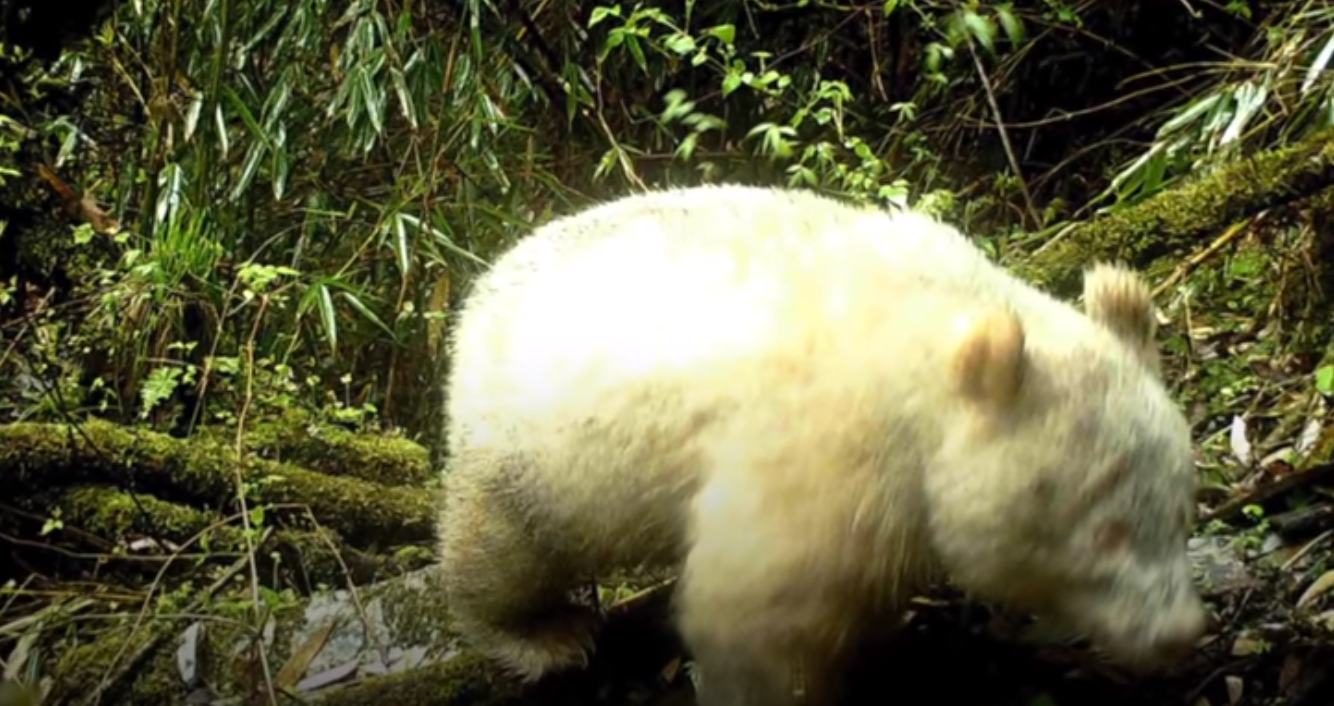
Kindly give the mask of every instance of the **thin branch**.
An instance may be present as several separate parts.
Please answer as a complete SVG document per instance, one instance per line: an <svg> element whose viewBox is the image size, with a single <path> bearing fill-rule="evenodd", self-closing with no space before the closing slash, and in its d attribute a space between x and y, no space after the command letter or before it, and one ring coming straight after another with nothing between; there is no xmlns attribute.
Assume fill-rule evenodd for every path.
<svg viewBox="0 0 1334 706"><path fill-rule="evenodd" d="M994 116L995 125L1011 167L1019 183L1031 221L1032 228L1040 228L1042 223L1020 166L1014 152L1004 125L1003 117L983 65L975 49L973 40L970 36L967 40L967 45Z"/></svg>

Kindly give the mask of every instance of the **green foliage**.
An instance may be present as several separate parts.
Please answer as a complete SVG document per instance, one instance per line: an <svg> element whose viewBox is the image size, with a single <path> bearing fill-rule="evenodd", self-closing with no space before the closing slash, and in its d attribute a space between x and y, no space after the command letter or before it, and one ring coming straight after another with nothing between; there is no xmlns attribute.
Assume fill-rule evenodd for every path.
<svg viewBox="0 0 1334 706"><path fill-rule="evenodd" d="M513 9L477 0L449 11L375 2L147 0L124 5L88 46L72 51L33 83L82 87L89 120L55 113L28 123L6 114L0 122L0 152L36 135L55 144L55 169L99 175L126 227L112 237L79 225L71 242L92 264L79 276L86 314L41 366L65 367L56 377L92 393L85 401L173 427L234 418L242 405L329 404L316 390L341 390L334 415L360 422L398 395L412 408L430 376L420 343L440 305L430 294L442 280L459 292L492 254L537 222L594 192L693 178L782 181L900 206L913 199L913 173L934 174L938 160L918 128L916 99L877 108L833 70L835 55L807 42L804 62L772 50L783 43L727 6L597 5L578 23L542 17L539 8L524 8L537 39L518 40ZM880 11L909 17L928 40L929 92L940 93L953 54L966 43L992 53L1023 40L1023 20L1009 7L898 1ZM807 33L817 37L848 12L827 7ZM952 205L948 188L920 191L926 207ZM114 162L86 147L97 142L122 145ZM888 134L870 128L880 115L890 121ZM540 57L528 45L549 47Z"/></svg>
<svg viewBox="0 0 1334 706"><path fill-rule="evenodd" d="M12 415L47 418L78 407L188 429L201 422L242 420L242 411L304 405L351 424L366 424L379 414L415 429L430 428L429 391L446 310L491 257L532 226L580 204L652 185L724 180L793 185L891 206L915 205L987 234L982 244L999 257L1006 249L1005 230L1018 221L1048 225L1067 211L1061 198L1036 206L1032 178L1023 151L1000 145L1012 113L1049 113L1065 96L1024 95L1025 85L1064 85L1043 57L1080 40L1104 48L1118 15L1100 6L1056 1L894 0L858 8L828 3L604 3L558 11L540 2L482 0L440 6L359 1L144 0L120 5L108 24L46 71L29 71L26 91L78 94L81 111L57 107L0 110L0 189L41 160L107 205L125 226L114 235L78 226L57 239L28 238L25 247L67 267L77 290L60 312L43 312L7 365L27 384L5 396ZM1266 19L1269 65L1236 64L1213 96L1201 94L1159 129L1160 140L1110 184L1121 203L1140 199L1190 171L1210 151L1245 142L1290 94L1306 102L1284 125L1315 124L1328 112L1329 11L1314 4L1293 15ZM0 283L0 304L17 302L19 281Z"/></svg>
<svg viewBox="0 0 1334 706"><path fill-rule="evenodd" d="M1334 396L1334 366L1326 365L1319 368L1315 371L1314 382L1316 389L1322 394L1328 396Z"/></svg>
<svg viewBox="0 0 1334 706"><path fill-rule="evenodd" d="M1195 91L1162 123L1148 147L1115 175L1103 196L1114 198L1117 208L1142 201L1190 175L1241 152L1284 144L1334 125L1334 73L1328 70L1334 55L1334 8L1319 2L1297 2L1292 12L1273 13L1257 33L1258 57L1253 61L1240 61L1217 68L1203 90ZM1251 11L1247 2L1230 2L1227 9L1249 19Z"/></svg>
<svg viewBox="0 0 1334 706"><path fill-rule="evenodd" d="M883 137L900 146L877 147L864 130L869 117L852 111L866 106L865 96L856 96L846 80L825 76L816 65L793 66L767 48L753 49L739 43L736 25L729 23L706 26L692 32L688 27L694 5L688 3L685 23L679 23L661 10L637 4L630 12L618 4L593 8L588 26L605 28L597 57L605 81L608 61L618 56L664 86L685 82L675 80L677 72L689 74L693 84L701 71L712 76L693 94L683 88L669 88L663 96L664 109L651 119L665 132L679 125L685 131L672 154L681 161L694 161L708 178L726 174L725 167L708 158L695 159L706 140L725 143L739 141L767 164L784 170L787 185L823 189L856 199L904 207L911 200L910 175L923 166L933 170L936 159L915 124L916 102L895 102L884 111L896 126ZM1024 23L1007 2L981 12L976 2L944 7L933 3L887 2L881 11L887 16L895 12L910 14L928 37L923 65L929 79L924 97L932 95L932 84L949 84L944 69L958 47L975 42L994 55L1000 29L1013 46L1024 40ZM639 152L617 139L598 163L598 177L619 166L629 181L638 181L630 156ZM747 123L735 129L725 116L733 105L746 106ZM911 157L896 164L884 154L902 151ZM929 194L925 205L945 201L937 194Z"/></svg>

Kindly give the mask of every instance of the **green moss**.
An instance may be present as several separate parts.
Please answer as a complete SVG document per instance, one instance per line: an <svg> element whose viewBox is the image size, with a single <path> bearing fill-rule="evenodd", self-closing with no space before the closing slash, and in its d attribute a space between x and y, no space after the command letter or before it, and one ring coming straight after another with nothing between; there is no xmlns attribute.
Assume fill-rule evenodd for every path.
<svg viewBox="0 0 1334 706"><path fill-rule="evenodd" d="M208 528L216 522L216 515L160 499L146 494L131 495L116 488L97 485L81 485L71 488L55 500L66 522L76 524L85 530L112 540L135 534L145 534L174 541L181 542ZM228 551L245 547L240 532L227 527L215 528L211 544L217 549Z"/></svg>
<svg viewBox="0 0 1334 706"><path fill-rule="evenodd" d="M239 525L220 524L217 515L142 494L133 497L124 491L104 486L82 485L48 497L49 504L59 508L64 525L113 540L142 535L184 546L194 538L196 542L187 549L191 552L208 551L227 561L250 548ZM362 585L429 564L434 556L422 547L415 554L398 551L388 557L375 555L346 545L335 531L322 527L309 529L280 528L270 535L266 543L254 548L262 579L285 578L299 590L310 591L322 586ZM156 565L112 565L155 572ZM205 533L206 541L198 541L200 533ZM275 552L282 560L273 559Z"/></svg>
<svg viewBox="0 0 1334 706"><path fill-rule="evenodd" d="M121 628L109 631L96 640L71 647L63 652L54 669L55 682L49 699L50 703L77 704L101 687L109 690L101 698L102 703L135 703L124 693L127 689L140 692L147 690L157 691L161 699L153 703L173 703L179 695L179 686L175 695L162 692L163 679L151 676L141 668L143 663L151 662L151 654L145 651L163 643L172 629L171 623L151 621L135 629ZM123 680L117 677L122 674L133 674L133 679ZM103 684L110 677L110 684Z"/></svg>
<svg viewBox="0 0 1334 706"><path fill-rule="evenodd" d="M251 425L244 438L248 450L264 458L289 462L331 475L353 477L385 485L422 487L433 478L427 449L404 438L355 433L342 428L320 422L305 412L289 408L281 417L259 420ZM236 430L224 427L207 427L197 431L196 435L224 444L231 444Z"/></svg>
<svg viewBox="0 0 1334 706"><path fill-rule="evenodd" d="M90 420L76 428L70 425L21 423L0 427L0 478L11 487L45 489L54 486L94 483L123 484L128 476L140 490L167 499L207 505L230 504L236 496L238 477L249 485L249 497L255 502L308 506L323 525L329 526L358 546L375 547L411 543L429 543L434 533L435 509L432 495L413 488L390 487L354 478L326 476L289 463L278 463L248 456L240 463L231 447L203 440L183 441L157 433L120 427L100 420Z"/></svg>

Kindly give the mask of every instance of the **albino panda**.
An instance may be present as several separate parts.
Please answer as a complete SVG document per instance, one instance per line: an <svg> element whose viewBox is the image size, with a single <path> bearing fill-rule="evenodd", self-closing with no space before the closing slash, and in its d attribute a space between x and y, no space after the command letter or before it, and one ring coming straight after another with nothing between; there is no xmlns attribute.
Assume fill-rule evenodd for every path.
<svg viewBox="0 0 1334 706"><path fill-rule="evenodd" d="M1085 274L1085 314L1017 280L989 261L958 232L923 215L851 206L804 191L728 186L677 189L623 198L546 224L518 244L475 284L458 319L446 392L450 465L441 522L442 560L455 627L525 680L585 663L598 618L569 601L569 589L617 567L678 566L677 625L700 669L702 706L769 706L792 702L797 673L809 704L835 700L844 660L868 626L891 624L915 589L942 574L976 597L1043 614L1081 630L1126 665L1148 669L1182 656L1204 632L1205 616L1185 555L1196 489L1188 426L1160 381L1149 292L1137 275L1102 264Z"/></svg>

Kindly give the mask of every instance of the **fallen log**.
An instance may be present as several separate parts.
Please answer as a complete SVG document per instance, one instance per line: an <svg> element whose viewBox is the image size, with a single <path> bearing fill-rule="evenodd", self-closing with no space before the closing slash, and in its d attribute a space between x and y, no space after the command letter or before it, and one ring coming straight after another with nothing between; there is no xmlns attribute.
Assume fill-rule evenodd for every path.
<svg viewBox="0 0 1334 706"><path fill-rule="evenodd" d="M22 423L0 426L0 481L15 494L35 494L60 486L103 484L151 494L165 500L206 507L231 506L236 499L238 480L246 484L249 503L308 506L320 523L337 531L349 544L369 548L431 543L436 515L432 494L419 488L390 486L351 477L328 476L293 464L265 460L249 454L239 457L234 447L203 438L184 440L149 431L122 427L100 420L89 420L78 425Z"/></svg>
<svg viewBox="0 0 1334 706"><path fill-rule="evenodd" d="M1198 247L1204 240L1240 220L1269 209L1289 205L1314 196L1334 186L1334 131L1324 130L1294 145L1232 160L1199 177L1193 177L1134 206L1080 223L1055 241L1011 265L1016 275L1064 298L1078 294L1084 268L1095 259L1120 260L1141 268L1166 255Z"/></svg>
<svg viewBox="0 0 1334 706"><path fill-rule="evenodd" d="M432 478L428 449L405 438L358 433L316 420L308 413L293 409L276 418L257 419L244 433L244 446L261 458L294 464L329 475L359 478L384 485L422 487ZM219 426L208 426L197 429L195 438L206 438L227 446L234 443L235 429Z"/></svg>

